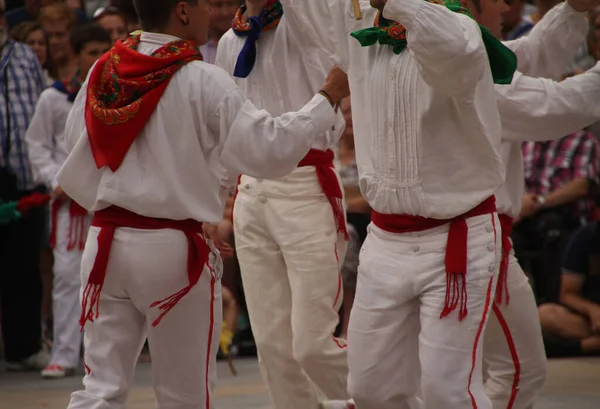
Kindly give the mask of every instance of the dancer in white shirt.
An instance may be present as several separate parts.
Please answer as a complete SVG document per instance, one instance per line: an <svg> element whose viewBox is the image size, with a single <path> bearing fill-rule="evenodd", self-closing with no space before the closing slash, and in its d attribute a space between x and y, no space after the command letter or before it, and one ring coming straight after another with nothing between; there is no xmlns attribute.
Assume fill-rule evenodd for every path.
<svg viewBox="0 0 600 409"><path fill-rule="evenodd" d="M332 150L343 130L343 119L340 113L338 123L313 144L309 153L290 174L278 179L264 180L245 175L241 177L234 203L233 218L237 256L240 264L246 301L263 375L276 409L294 409L317 408L319 400L314 384L330 399L346 399L348 370L345 340L334 338L342 296L340 268L345 255L347 237L341 183L333 165L334 154ZM304 32L294 31L278 0L247 0L234 19L233 28L222 37L219 43L216 64L234 76L235 81L255 105L275 115L299 108L310 100L316 87L322 84L331 65L326 56L316 49L304 47L299 37Z"/></svg>
<svg viewBox="0 0 600 409"><path fill-rule="evenodd" d="M419 0L373 1L374 8L366 1L360 1L363 21L355 21L350 0L282 0L285 12L298 22L307 46L318 46L348 72L354 116L356 153L361 190L374 211L369 233L361 252L357 288L348 333L349 391L359 409L457 408L492 407L483 389L481 358L484 330L493 299L500 256L500 231L493 194L504 182L504 170L499 153L501 126L495 99L494 82L510 82L517 58L453 2L454 10ZM421 385L424 403L415 397Z"/></svg>
<svg viewBox="0 0 600 409"><path fill-rule="evenodd" d="M326 96L316 95L298 112L272 118L266 111L255 109L224 70L203 62L197 46L207 41L210 10L205 0L166 2L162 0L134 0L144 32L118 44L97 62L76 100L66 124L66 147L70 153L57 177L65 193L94 214L82 261L83 305L81 324L85 326L86 367L85 390L73 394L68 408L123 408L131 385L136 361L147 335L149 341L158 409L214 409L212 392L216 379L216 356L221 325L220 281L222 266L218 252L202 235L203 223L219 224L223 213L222 180L235 180L240 173L267 178L281 177L291 172L316 140L325 139L324 132L334 126L336 115ZM335 100L348 94L347 81L339 69L334 69L322 89ZM220 156L226 144L230 158Z"/></svg>
<svg viewBox="0 0 600 409"><path fill-rule="evenodd" d="M110 48L111 40L109 34L101 27L95 24L74 28L71 33L71 46L78 60L78 71L68 81L57 81L40 95L34 115L26 134L28 152L36 177L51 189L53 198L51 209L51 242L54 254L52 299L53 309L53 340L51 363L41 372L44 378L57 378L73 375L80 362L81 334L78 319L81 313L79 297L81 287L80 274L81 259L89 226L89 213L68 197L57 183L56 176L67 155L64 145L64 129L67 118L81 85L95 61Z"/></svg>
<svg viewBox="0 0 600 409"><path fill-rule="evenodd" d="M571 4L581 10L594 7L595 0L560 5L547 14L526 38L504 43L519 56L518 68L524 72L516 72L511 84L496 85L499 112L501 116L503 138L500 153L507 166L506 182L496 194L501 220L506 221L506 215L515 217L519 212L524 182L520 141L531 139L542 140L557 138L588 125L600 117L600 108L593 102L600 94L600 67L596 67L588 73L559 83L549 79L527 77L522 73L558 78L570 60L573 52L584 38L587 28L585 13L574 10ZM546 363L535 299L525 276L513 254L508 263L510 223L503 225L503 269L509 268L501 272L496 301L492 308L493 313L486 331L484 350L486 393L490 398L494 409L521 409L530 408L545 379ZM501 12L507 7L504 3L486 0L464 3L479 23L491 30L497 37L500 33ZM350 407L346 402L328 402L322 406L330 409Z"/></svg>

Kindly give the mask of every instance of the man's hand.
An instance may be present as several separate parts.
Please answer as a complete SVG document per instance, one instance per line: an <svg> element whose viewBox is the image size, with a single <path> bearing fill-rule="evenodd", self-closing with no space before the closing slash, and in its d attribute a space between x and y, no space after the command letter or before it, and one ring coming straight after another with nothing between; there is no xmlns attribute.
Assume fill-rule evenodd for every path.
<svg viewBox="0 0 600 409"><path fill-rule="evenodd" d="M59 202L65 202L71 199L69 197L60 186L57 186L53 191L50 196L55 200Z"/></svg>
<svg viewBox="0 0 600 409"><path fill-rule="evenodd" d="M204 233L213 241L213 243L220 253L222 258L225 259L233 256L234 252L232 247L227 243L223 241L219 234L218 225L211 225L206 222L203 226Z"/></svg>
<svg viewBox="0 0 600 409"><path fill-rule="evenodd" d="M590 318L592 332L595 334L600 334L600 305L597 305L590 309L589 314L589 320Z"/></svg>
<svg viewBox="0 0 600 409"><path fill-rule="evenodd" d="M347 74L338 67L334 66L329 73L326 79L325 83L322 88L326 92L327 92L332 99L334 104L349 96L350 92Z"/></svg>
<svg viewBox="0 0 600 409"><path fill-rule="evenodd" d="M567 2L571 7L577 11L581 12L590 11L594 9L598 6L600 5L600 0L567 0Z"/></svg>
<svg viewBox="0 0 600 409"><path fill-rule="evenodd" d="M526 193L523 198L522 203L522 207L521 212L517 221L521 221L521 220L531 216L539 210L540 206L537 200L535 195L528 193Z"/></svg>

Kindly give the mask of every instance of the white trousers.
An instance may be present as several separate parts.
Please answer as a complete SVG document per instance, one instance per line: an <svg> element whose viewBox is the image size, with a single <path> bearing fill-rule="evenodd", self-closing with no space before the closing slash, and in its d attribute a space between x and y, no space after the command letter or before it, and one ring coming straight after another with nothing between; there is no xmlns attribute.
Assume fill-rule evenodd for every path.
<svg viewBox="0 0 600 409"><path fill-rule="evenodd" d="M535 398L545 382L547 365L537 307L532 289L514 254L510 253L508 275L509 304L494 304L485 335L484 352L484 373L486 392L493 404L493 409L532 409Z"/></svg>
<svg viewBox="0 0 600 409"><path fill-rule="evenodd" d="M356 294L348 329L349 391L359 409L491 409L491 403L484 391L482 376L482 358L483 334L492 305L501 253L500 221L496 214L479 216L468 219L468 253L466 283L468 316L461 322L458 318L458 310L440 320L446 296L445 256L449 225L414 233L396 234L383 231L371 223L366 240L361 250ZM422 401L415 396L422 387Z"/></svg>
<svg viewBox="0 0 600 409"><path fill-rule="evenodd" d="M252 328L259 355L260 367L276 409L317 409L320 391L330 399L347 399L347 359L344 341L333 336L338 322L338 311L343 299L340 269L345 256L346 244L342 236L338 235L332 209L318 183L314 167L303 167L282 179L262 181L243 176L234 205L234 230L237 255L240 263L244 289Z"/></svg>
<svg viewBox="0 0 600 409"><path fill-rule="evenodd" d="M86 324L84 338L86 375L83 382L86 389L72 394L68 409L124 409L133 378L136 363L147 336L152 359L153 383L158 409L214 409L213 392L216 381L216 364L222 312L220 279L222 274L222 262L215 250L210 256L209 265L204 270L197 285L153 328L152 323L160 314L159 308L149 308L153 302L164 299L189 285L187 269L188 243L184 233L173 230L140 230L120 227L115 234L110 253L106 276L99 303L99 317ZM97 252L97 238L100 228L91 227L82 261L82 282L86 284Z"/></svg>
<svg viewBox="0 0 600 409"><path fill-rule="evenodd" d="M53 251L54 259L53 272L54 272L52 293L53 307L53 340L51 364L56 364L66 368L75 368L79 366L82 337L79 324L81 309L80 299L81 281L80 277L82 250L78 243L70 243L79 237L80 231L85 232L89 226L89 219L85 218L80 220L85 226L78 226L76 222L71 223L69 211L69 203L65 203L57 210L55 231L56 237L56 243Z"/></svg>

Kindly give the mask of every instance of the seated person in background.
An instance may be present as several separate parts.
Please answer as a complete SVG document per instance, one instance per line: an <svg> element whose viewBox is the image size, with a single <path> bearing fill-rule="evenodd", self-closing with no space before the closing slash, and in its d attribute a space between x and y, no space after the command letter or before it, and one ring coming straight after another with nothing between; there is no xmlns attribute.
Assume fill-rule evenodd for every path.
<svg viewBox="0 0 600 409"><path fill-rule="evenodd" d="M594 222L580 228L572 237L566 251L563 267L559 304L546 303L539 306L540 319L545 340L546 352L549 357L556 356L575 356L585 354L600 354L600 231L598 222Z"/></svg>
<svg viewBox="0 0 600 409"><path fill-rule="evenodd" d="M359 190L358 171L355 154L354 138L350 97L342 101L341 106L346 124L345 130L340 139L338 151L338 157L339 163L338 170L345 193L347 222L349 237L348 247L342 268L343 286L344 295L342 307L341 332L340 337L346 339L350 313L353 304L356 287L357 273L360 249L367 235L367 226L370 222L370 216L371 208Z"/></svg>

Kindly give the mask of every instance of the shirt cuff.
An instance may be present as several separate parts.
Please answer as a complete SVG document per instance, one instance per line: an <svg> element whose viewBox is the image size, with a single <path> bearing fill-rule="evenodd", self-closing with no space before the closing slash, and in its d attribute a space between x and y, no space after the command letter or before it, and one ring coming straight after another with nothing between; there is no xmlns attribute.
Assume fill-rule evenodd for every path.
<svg viewBox="0 0 600 409"><path fill-rule="evenodd" d="M314 124L313 135L323 134L335 125L337 117L333 108L326 97L320 94L316 94L313 99L306 104L300 111L309 115L312 119Z"/></svg>
<svg viewBox="0 0 600 409"><path fill-rule="evenodd" d="M417 13L422 6L427 3L420 0L388 0L383 10L383 17L389 20L395 21L400 23L409 31L412 24L416 17Z"/></svg>

